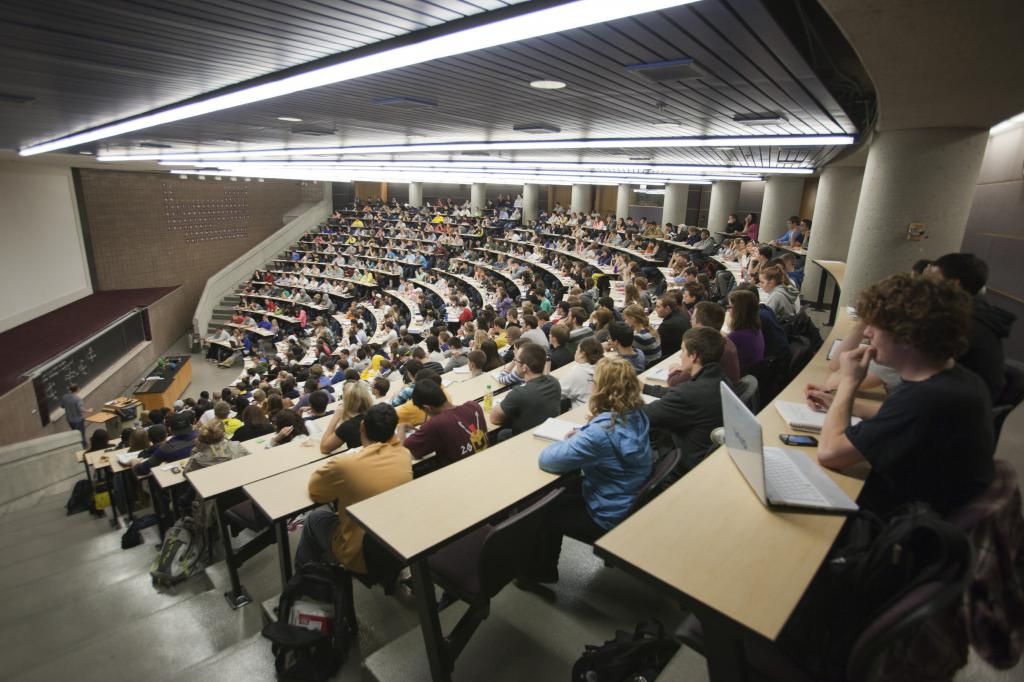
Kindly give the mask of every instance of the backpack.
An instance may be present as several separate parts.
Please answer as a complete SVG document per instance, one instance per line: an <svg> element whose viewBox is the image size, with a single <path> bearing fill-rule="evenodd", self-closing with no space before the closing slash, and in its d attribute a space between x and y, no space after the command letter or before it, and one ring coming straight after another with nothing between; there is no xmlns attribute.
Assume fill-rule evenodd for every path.
<svg viewBox="0 0 1024 682"><path fill-rule="evenodd" d="M350 623L345 615L351 612L352 596L346 587L352 584L343 574L343 568L320 563L311 563L299 567L282 591L277 608L277 620L266 625L261 634L271 641L278 679L320 682L330 679L344 663L355 629L355 623Z"/></svg>
<svg viewBox="0 0 1024 682"><path fill-rule="evenodd" d="M66 504L66 515L71 515L86 511L97 514L97 511L94 504L93 489L89 480L80 480L75 483L70 496Z"/></svg>
<svg viewBox="0 0 1024 682"><path fill-rule="evenodd" d="M133 520L124 533L121 538L121 546L123 550L128 549L143 544L141 532L142 529L156 524L158 520L156 514L150 514Z"/></svg>
<svg viewBox="0 0 1024 682"><path fill-rule="evenodd" d="M205 531L195 523L192 516L185 516L177 521L167 532L155 558L150 566L150 576L155 587L168 587L188 579L202 570L209 558L208 545Z"/></svg>
<svg viewBox="0 0 1024 682"><path fill-rule="evenodd" d="M654 681L680 647L680 643L674 639L665 635L664 627L658 620L650 619L639 622L633 633L617 630L614 638L599 646L587 645L585 651L572 667L572 682L621 682L645 680Z"/></svg>

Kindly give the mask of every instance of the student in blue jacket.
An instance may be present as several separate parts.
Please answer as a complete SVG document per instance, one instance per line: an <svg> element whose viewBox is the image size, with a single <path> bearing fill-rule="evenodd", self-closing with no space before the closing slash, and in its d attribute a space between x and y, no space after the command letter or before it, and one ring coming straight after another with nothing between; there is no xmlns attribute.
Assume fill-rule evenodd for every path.
<svg viewBox="0 0 1024 682"><path fill-rule="evenodd" d="M588 405L591 416L589 422L564 440L547 446L539 456L539 467L545 471L556 473L581 472L581 476L549 507L531 575L523 576L526 582L558 582L557 568L563 534L591 544L623 520L652 471L652 454L649 435L649 421L642 409L641 385L632 365L623 358L603 358L596 366L592 393Z"/></svg>

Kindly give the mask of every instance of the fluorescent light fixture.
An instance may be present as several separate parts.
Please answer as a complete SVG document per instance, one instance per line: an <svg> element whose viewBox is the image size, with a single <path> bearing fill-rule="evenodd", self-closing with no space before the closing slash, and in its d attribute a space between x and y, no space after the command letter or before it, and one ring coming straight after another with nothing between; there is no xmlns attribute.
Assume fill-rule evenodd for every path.
<svg viewBox="0 0 1024 682"><path fill-rule="evenodd" d="M286 116L279 116L276 120L287 122L302 122L303 120L302 118Z"/></svg>
<svg viewBox="0 0 1024 682"><path fill-rule="evenodd" d="M561 89L566 87L566 83L554 80L536 80L529 83L530 87L537 89L548 90L554 90Z"/></svg>
<svg viewBox="0 0 1024 682"><path fill-rule="evenodd" d="M501 150L561 150L584 149L657 148L716 147L721 145L744 146L841 146L854 144L855 136L846 134L825 135L714 137L614 138L582 139L455 142L304 148L284 148L232 151L176 152L161 154L105 154L98 156L99 161L172 160L187 161L264 158L299 156L324 156L452 152Z"/></svg>
<svg viewBox="0 0 1024 682"><path fill-rule="evenodd" d="M1024 112L1023 112L999 123L991 128L989 132L990 136L999 134L1020 125L1024 124Z"/></svg>
<svg viewBox="0 0 1024 682"><path fill-rule="evenodd" d="M187 104L173 105L161 111L149 113L21 149L18 154L25 156L52 151L234 107L435 60L570 30L691 3L696 0L577 0L411 43L241 89Z"/></svg>

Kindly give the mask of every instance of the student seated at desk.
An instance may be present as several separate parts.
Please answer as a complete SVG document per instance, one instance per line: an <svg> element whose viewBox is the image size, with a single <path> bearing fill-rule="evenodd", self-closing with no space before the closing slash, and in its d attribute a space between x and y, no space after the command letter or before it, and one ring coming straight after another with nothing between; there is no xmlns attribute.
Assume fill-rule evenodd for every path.
<svg viewBox="0 0 1024 682"><path fill-rule="evenodd" d="M729 338L736 346L741 371L761 361L765 355L765 340L761 328L761 321L758 309L759 304L755 293L742 289L736 289L728 295L729 309Z"/></svg>
<svg viewBox="0 0 1024 682"><path fill-rule="evenodd" d="M682 458L680 473L685 473L700 463L711 447L710 432L723 424L719 386L723 382L729 383L720 364L727 340L719 332L709 327L696 327L686 332L680 354L680 370L690 378L669 388L652 385L645 386L642 392L660 399L644 406L644 411L650 419L652 427L670 435L673 447L679 448Z"/></svg>
<svg viewBox="0 0 1024 682"><path fill-rule="evenodd" d="M397 432L398 437L412 454L413 458L419 460L434 451L439 466L445 466L487 448L487 425L482 406L474 399L457 406L452 404L440 385L432 381L419 381L410 401L426 414L427 420L411 435L406 437L406 425L400 423Z"/></svg>
<svg viewBox="0 0 1024 682"><path fill-rule="evenodd" d="M346 382L341 409L336 409L320 440L320 449L323 454L329 454L343 446L350 448L359 447L361 440L359 428L365 413L375 402L370 391L362 381Z"/></svg>
<svg viewBox="0 0 1024 682"><path fill-rule="evenodd" d="M172 436L153 450L147 459L135 462L131 467L137 476L144 476L149 474L152 468L170 462L181 460L189 457L194 447L197 434L191 421L184 413L172 415L168 421L168 426Z"/></svg>
<svg viewBox="0 0 1024 682"><path fill-rule="evenodd" d="M606 345L607 350L613 351L632 365L638 374L644 371L646 367L646 360L643 352L634 348L634 332L627 323L615 321L608 325L609 339Z"/></svg>
<svg viewBox="0 0 1024 682"><path fill-rule="evenodd" d="M257 403L255 392L254 394L254 404L249 405L242 413L242 426L233 432L232 440L236 442L243 442L273 432L274 429L263 410Z"/></svg>
<svg viewBox="0 0 1024 682"><path fill-rule="evenodd" d="M491 411L490 420L496 426L502 427L499 437L499 442L539 425L550 417L557 417L560 413L561 388L558 379L544 373L547 357L545 349L537 344L526 343L516 351L515 370L523 379L523 383L512 388L499 404L495 404Z"/></svg>
<svg viewBox="0 0 1024 682"><path fill-rule="evenodd" d="M592 544L625 518L651 471L652 457L649 435L650 423L642 408L641 385L629 362L617 358L604 358L598 362L594 377L593 392L589 400L589 422L563 441L548 445L538 457L541 470L556 473L581 472L582 476L569 483L566 490L545 512L542 532L529 574L521 577L526 582L547 583L558 582L558 562L563 534Z"/></svg>
<svg viewBox="0 0 1024 682"><path fill-rule="evenodd" d="M482 374L487 363L487 354L482 350L471 350L466 356L468 361L466 365L469 369L470 378L474 378ZM487 343L493 343L489 341Z"/></svg>
<svg viewBox="0 0 1024 682"><path fill-rule="evenodd" d="M331 458L312 475L309 482L309 494L312 501L323 504L337 502L337 514L328 508L319 508L307 514L295 558L296 566L318 561L339 562L346 570L366 575L367 566L363 556L364 531L347 515L346 507L412 480L411 456L409 451L400 445L394 433L399 419L392 406L378 403L368 409L359 428L362 448Z"/></svg>
<svg viewBox="0 0 1024 682"><path fill-rule="evenodd" d="M769 265L761 269L758 275L759 282L762 290L769 295L765 305L774 312L778 320L784 322L790 320L799 312L801 307L799 290L793 285L781 267Z"/></svg>
<svg viewBox="0 0 1024 682"><path fill-rule="evenodd" d="M865 461L871 463L871 471L858 502L862 507L881 515L907 502L926 502L941 514L946 514L984 491L992 479L994 443L989 392L981 378L953 360L966 348L971 299L953 284L897 273L863 291L857 303L857 315L864 321L869 344L844 353L840 359L839 382L834 393L811 396L811 405L828 411L819 440L818 459L823 466L839 470ZM850 424L854 398L872 359L897 371L903 379L874 416L855 425Z"/></svg>
<svg viewBox="0 0 1024 682"><path fill-rule="evenodd" d="M373 381L370 388L374 404L385 402L387 402L387 396L390 391L391 383L389 379L383 376L377 376Z"/></svg>
<svg viewBox="0 0 1024 682"><path fill-rule="evenodd" d="M215 419L204 422L204 425L219 421L223 426L224 432L227 437L231 438L235 431L243 425L242 421L235 417L230 405L226 402L222 400L215 403L213 408Z"/></svg>
<svg viewBox="0 0 1024 682"><path fill-rule="evenodd" d="M604 357L604 350L600 343L592 336L583 339L577 347L573 365L560 381L562 399L570 401L570 409L585 405L592 394L595 368L597 363Z"/></svg>
<svg viewBox="0 0 1024 682"><path fill-rule="evenodd" d="M226 438L226 434L223 424L217 420L203 425L199 428L194 447L185 467L185 471L192 471L222 463L240 457L249 455L250 451L242 444Z"/></svg>
<svg viewBox="0 0 1024 682"><path fill-rule="evenodd" d="M267 443L265 447L270 448L293 441L300 444L307 444L309 440L309 432L305 422L294 411L287 409L282 409L275 414L273 421L276 433Z"/></svg>

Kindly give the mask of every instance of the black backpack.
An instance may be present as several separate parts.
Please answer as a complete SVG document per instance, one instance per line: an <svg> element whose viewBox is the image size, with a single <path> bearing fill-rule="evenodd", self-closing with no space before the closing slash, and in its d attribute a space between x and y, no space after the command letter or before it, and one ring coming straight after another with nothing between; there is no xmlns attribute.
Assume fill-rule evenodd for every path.
<svg viewBox="0 0 1024 682"><path fill-rule="evenodd" d="M617 630L614 638L599 646L587 645L584 654L573 664L571 682L624 682L636 680L654 681L681 646L675 639L665 636L664 628L659 621L652 619L639 622L633 633Z"/></svg>
<svg viewBox="0 0 1024 682"><path fill-rule="evenodd" d="M92 484L87 480L80 480L75 483L70 496L66 504L66 508L67 516L86 511L96 514Z"/></svg>
<svg viewBox="0 0 1024 682"><path fill-rule="evenodd" d="M319 563L312 563L299 567L282 592L277 609L277 620L263 627L262 635L271 641L278 680L322 682L331 678L345 661L356 623L348 623L346 616L349 611L352 597L345 588L352 583L343 575L343 568ZM296 602L301 599L322 603L334 609L329 621L329 631L325 632L289 623Z"/></svg>

